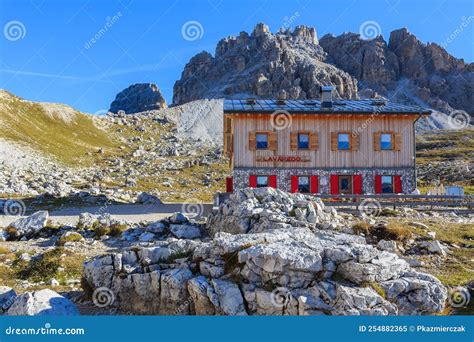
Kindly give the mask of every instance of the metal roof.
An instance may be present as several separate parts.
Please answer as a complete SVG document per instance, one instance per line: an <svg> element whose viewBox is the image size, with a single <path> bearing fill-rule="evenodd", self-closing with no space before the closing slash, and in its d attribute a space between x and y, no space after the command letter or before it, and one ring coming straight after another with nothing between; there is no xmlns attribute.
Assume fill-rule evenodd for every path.
<svg viewBox="0 0 474 342"><path fill-rule="evenodd" d="M320 100L289 100L281 101L266 99L252 99L249 101L246 99L224 99L224 113L271 113L277 111L286 111L290 113L311 113L320 114L343 113L351 114L356 113L360 114L369 113L373 113L396 114L400 113L409 114L420 114L429 115L431 111L418 106L400 104L388 101L384 101L377 99L351 100L333 100L332 108L322 108Z"/></svg>

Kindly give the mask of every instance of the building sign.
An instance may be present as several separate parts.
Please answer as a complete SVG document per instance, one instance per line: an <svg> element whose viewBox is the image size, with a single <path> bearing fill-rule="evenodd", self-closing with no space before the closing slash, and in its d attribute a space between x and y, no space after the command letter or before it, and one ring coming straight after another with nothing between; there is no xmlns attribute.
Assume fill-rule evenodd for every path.
<svg viewBox="0 0 474 342"><path fill-rule="evenodd" d="M259 162L309 162L311 158L304 156L256 156L256 161Z"/></svg>

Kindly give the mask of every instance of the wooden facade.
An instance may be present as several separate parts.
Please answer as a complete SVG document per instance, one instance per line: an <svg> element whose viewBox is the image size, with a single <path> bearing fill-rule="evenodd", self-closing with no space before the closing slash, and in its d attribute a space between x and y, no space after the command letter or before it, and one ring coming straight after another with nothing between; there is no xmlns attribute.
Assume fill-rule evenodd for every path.
<svg viewBox="0 0 474 342"><path fill-rule="evenodd" d="M370 168L415 167L415 159L414 123L420 116L415 114L336 114L292 114L287 126L282 129L276 129L269 114L241 113L224 114L224 151L230 158L232 168ZM256 132L269 132L270 148L261 151L255 148L255 142L252 138ZM302 150L295 148L295 139L298 132L308 133L310 137L310 145L308 149ZM337 133L349 133L350 139L350 150L338 150L335 146L337 142ZM380 150L380 136L383 132L393 136L393 150ZM291 161L292 159L281 161L261 161L264 156L300 156L304 161Z"/></svg>

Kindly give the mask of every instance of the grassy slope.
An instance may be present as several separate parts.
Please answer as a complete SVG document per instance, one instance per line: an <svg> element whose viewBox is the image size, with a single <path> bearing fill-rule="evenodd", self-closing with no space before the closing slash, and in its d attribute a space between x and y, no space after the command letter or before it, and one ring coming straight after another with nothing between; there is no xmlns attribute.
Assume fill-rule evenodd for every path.
<svg viewBox="0 0 474 342"><path fill-rule="evenodd" d="M419 135L417 137L417 162L421 164L431 162L440 162L454 160L464 160L469 161L474 159L474 130L464 129L466 130L446 131L440 131Z"/></svg>
<svg viewBox="0 0 474 342"><path fill-rule="evenodd" d="M474 129L463 129L465 130L443 131L435 131L428 133L417 135L417 165L422 165L430 163L435 164L440 162L459 161L474 163ZM464 182L458 182L454 184L465 186L464 187L466 194L474 194L474 186L471 185L472 181L467 180ZM424 184L419 184L420 191L426 192L427 188Z"/></svg>
<svg viewBox="0 0 474 342"><path fill-rule="evenodd" d="M110 138L107 132L96 127L91 116L87 115L64 106L73 113L69 122L50 115L37 103L26 101L0 90L2 93L0 99L0 137L22 144L51 156L63 163L72 166L88 166L94 164L96 158L94 154L100 148L107 150L117 147L118 143ZM93 154L88 156L87 151Z"/></svg>
<svg viewBox="0 0 474 342"><path fill-rule="evenodd" d="M113 125L111 126L101 125L99 121L94 122L93 117L75 110L65 105L61 105L61 112L72 112L71 121L64 120L57 116L49 115L40 104L23 100L7 92L0 89L0 137L4 139L22 144L71 167L80 167L95 166L106 169L113 165L112 161L118 157L123 158L126 165L132 160L131 153L141 145L147 145L140 141L131 143L129 139L140 137L146 142L151 140L158 141L162 133L169 133L174 126L164 126L150 119L143 119L142 124L148 128L143 132L137 131L134 127ZM188 169L163 171L152 177L146 177L142 176L144 170L138 165L128 165L137 171L136 179L138 183L136 187L126 187L124 173L112 174L112 181L104 182L105 186L140 191L151 191L155 190L169 192L162 195L162 200L169 202L177 202L187 200L212 202L214 192L224 191L224 178L228 171L227 161L223 161L209 166L194 166ZM166 187L161 184L165 178L174 180L172 189ZM210 172L213 176L208 187L203 184L204 176ZM154 165L162 164L166 158L156 158ZM99 148L105 149L103 154L97 154ZM146 171L153 175L153 166ZM167 157L171 159L179 159L183 157Z"/></svg>

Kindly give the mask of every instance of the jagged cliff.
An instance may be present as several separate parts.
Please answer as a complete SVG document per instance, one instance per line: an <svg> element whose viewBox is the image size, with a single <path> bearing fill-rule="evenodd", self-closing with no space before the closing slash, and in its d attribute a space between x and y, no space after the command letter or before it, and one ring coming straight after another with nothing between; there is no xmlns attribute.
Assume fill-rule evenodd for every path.
<svg viewBox="0 0 474 342"><path fill-rule="evenodd" d="M434 43L425 44L420 41L405 28L391 32L388 44L381 36L371 40L363 40L359 34L345 33L337 37L326 35L320 39L320 44L328 55L327 61L350 74L359 81L359 89L370 88L377 92L401 102L421 100L428 106L443 112L448 113L455 109L462 109L474 115L474 63L466 64L462 59L458 59L452 56L442 47Z"/></svg>
<svg viewBox="0 0 474 342"><path fill-rule="evenodd" d="M265 24L258 24L251 34L242 31L237 37L227 37L218 43L214 56L207 52L202 52L191 58L174 87L173 104L179 104L200 98L257 96L263 98L274 98L280 96L290 98L319 98L319 85L336 85L337 95L344 98L369 97L381 95L403 103L414 103L435 109L448 114L455 110L464 110L472 115L474 110L474 66L452 56L442 47L434 43L424 44L406 29L393 30L387 43L381 35L371 40L365 40L359 34L345 33L339 36L326 35L319 40L315 29L305 26L298 26L294 31L286 30L273 34Z"/></svg>
<svg viewBox="0 0 474 342"><path fill-rule="evenodd" d="M319 89L321 85L332 84L336 86L337 97L354 98L357 93L357 87L356 80L347 73L329 64L325 63L326 55L319 43L315 29L304 26L299 26L293 31L281 31L275 34L271 33L266 25L258 24L250 35L242 31L238 37L227 37L218 43L214 57L207 52L202 52L192 58L185 67L180 79L174 84L173 104L180 104L193 100L208 97L245 97L254 95L262 97L314 98L319 97Z"/></svg>

